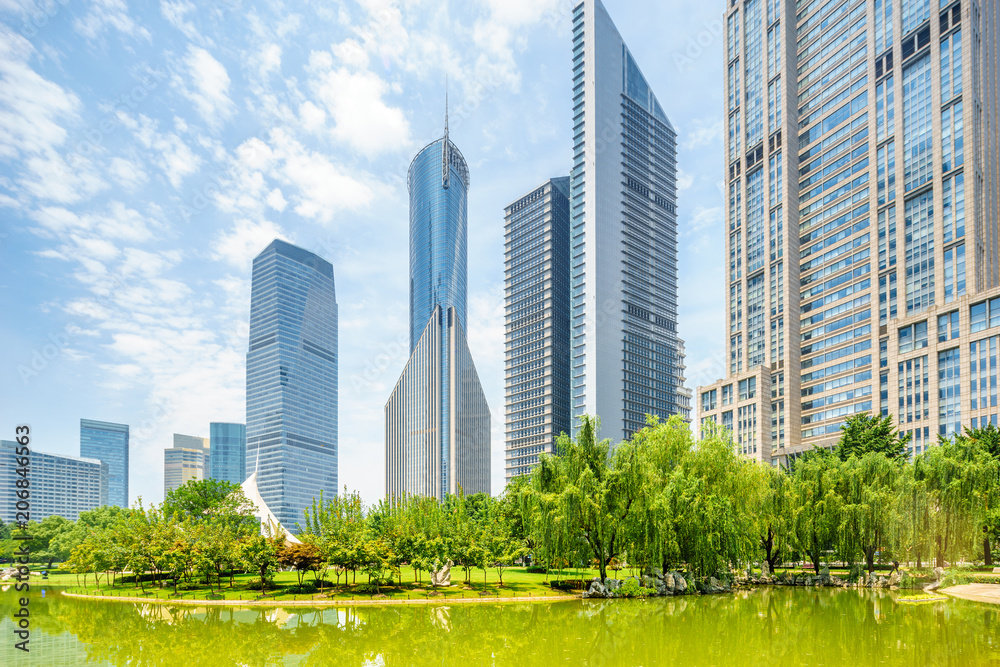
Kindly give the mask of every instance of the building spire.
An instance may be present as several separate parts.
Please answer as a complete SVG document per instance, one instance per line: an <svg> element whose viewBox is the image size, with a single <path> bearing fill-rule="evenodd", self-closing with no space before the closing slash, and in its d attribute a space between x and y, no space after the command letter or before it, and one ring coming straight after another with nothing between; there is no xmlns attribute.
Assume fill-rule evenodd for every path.
<svg viewBox="0 0 1000 667"><path fill-rule="evenodd" d="M450 185L450 150L448 108L448 83L446 78L446 95L445 114L444 137L442 143L442 185L446 190Z"/></svg>

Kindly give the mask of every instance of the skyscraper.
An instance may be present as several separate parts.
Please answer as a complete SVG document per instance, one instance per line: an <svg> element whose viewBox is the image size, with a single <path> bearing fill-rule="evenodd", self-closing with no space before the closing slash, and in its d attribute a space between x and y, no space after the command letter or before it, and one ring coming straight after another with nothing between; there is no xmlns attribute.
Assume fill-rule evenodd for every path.
<svg viewBox="0 0 1000 667"><path fill-rule="evenodd" d="M174 434L172 447L164 450L164 495L176 489L191 481L200 481L207 478L210 464L210 442L207 438L178 434Z"/></svg>
<svg viewBox="0 0 1000 667"><path fill-rule="evenodd" d="M80 457L101 460L108 464L108 493L107 504L125 508L129 506L129 425L84 419L80 421Z"/></svg>
<svg viewBox="0 0 1000 667"><path fill-rule="evenodd" d="M107 462L89 458L63 456L32 450L27 475L30 486L30 518L36 522L54 514L73 521L79 519L79 514L108 504L109 466ZM24 510L17 507L18 499L13 492L20 477L18 470L23 470L16 455L17 442L2 440L0 444L0 483L12 491L0 494L0 519L6 524L14 523L23 518Z"/></svg>
<svg viewBox="0 0 1000 667"><path fill-rule="evenodd" d="M969 337L994 325L975 319L998 283L999 156L996 126L998 8L994 2L909 0L841 0L786 3L775 0L741 0L728 4L725 42L728 140L726 158L728 272L727 379L699 389L700 422L718 421L733 429L739 451L777 464L813 447L830 447L838 441L840 425L853 414L871 412L893 416L900 429L913 435L911 451L918 454L942 435L991 417L978 398L961 394L966 382L996 382L996 371L973 366L990 336Z"/></svg>
<svg viewBox="0 0 1000 667"><path fill-rule="evenodd" d="M407 175L410 204L410 358L385 407L386 451L386 492L393 497L408 494L439 498L462 491L467 494L490 491L490 413L466 339L467 319L467 199L470 177L464 157L448 137L447 112L444 137L421 150L411 164Z"/></svg>
<svg viewBox="0 0 1000 667"><path fill-rule="evenodd" d="M210 426L210 462L206 472L206 477L242 485L246 478L246 426L242 424L212 422Z"/></svg>
<svg viewBox="0 0 1000 667"><path fill-rule="evenodd" d="M276 239L253 261L249 346L247 361L246 477L256 471L260 495L285 527L294 531L295 524L303 522L303 512L322 491L328 496L337 493L338 476L337 439L338 429L338 313L332 264L314 254Z"/></svg>
<svg viewBox="0 0 1000 667"><path fill-rule="evenodd" d="M684 360L677 328L676 133L600 0L585 0L573 10L573 167L570 175L572 328L572 407L574 420L585 414L600 416L603 436L620 441L645 426L646 414L690 416L689 397L683 390Z"/></svg>
<svg viewBox="0 0 1000 667"><path fill-rule="evenodd" d="M529 473L542 452L553 453L556 436L571 432L570 384L569 197L569 177L550 180L510 205L505 210L505 387L506 413L506 480Z"/></svg>

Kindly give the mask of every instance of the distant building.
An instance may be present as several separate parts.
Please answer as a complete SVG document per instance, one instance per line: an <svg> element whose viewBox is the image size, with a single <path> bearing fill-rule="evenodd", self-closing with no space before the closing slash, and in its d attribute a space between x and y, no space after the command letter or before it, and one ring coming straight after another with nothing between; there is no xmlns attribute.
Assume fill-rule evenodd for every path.
<svg viewBox="0 0 1000 667"><path fill-rule="evenodd" d="M646 415L690 417L690 394L684 391L684 358L677 328L677 135L651 88L600 0L584 0L573 9L573 166L570 174L572 331L571 386L574 420L587 414L601 418L601 435L618 442L646 426Z"/></svg>
<svg viewBox="0 0 1000 667"><path fill-rule="evenodd" d="M281 523L290 530L303 521L303 512L322 491L329 497L338 491L338 313L333 266L322 257L277 239L253 260L246 398L246 477L257 471L256 483L262 498Z"/></svg>
<svg viewBox="0 0 1000 667"><path fill-rule="evenodd" d="M470 183L467 164L458 148L449 139L446 113L444 137L419 151L407 172L410 203L410 357L385 407L386 469L386 491L391 498L405 494L442 498L447 494L490 492L490 413L467 341L467 196Z"/></svg>
<svg viewBox="0 0 1000 667"><path fill-rule="evenodd" d="M101 460L108 464L108 504L125 508L129 507L129 425L85 419L80 420L80 457Z"/></svg>
<svg viewBox="0 0 1000 667"><path fill-rule="evenodd" d="M556 436L571 432L570 377L570 291L569 177L552 179L510 205L505 209L505 323L506 481L531 471L542 452L553 453Z"/></svg>
<svg viewBox="0 0 1000 667"><path fill-rule="evenodd" d="M209 478L226 481L236 484L242 484L246 478L246 424L212 422L210 426L210 466L207 470Z"/></svg>
<svg viewBox="0 0 1000 667"><path fill-rule="evenodd" d="M76 521L81 513L108 504L109 465L101 460L57 455L32 450L27 478L30 483L30 519L36 521L55 515ZM0 441L0 488L5 489L0 495L0 517L6 525L19 521L17 504L18 500L14 494L17 480L22 478L17 472L19 467L16 452L18 445L12 441Z"/></svg>
<svg viewBox="0 0 1000 667"><path fill-rule="evenodd" d="M208 438L174 434L173 439L173 447L165 450L164 455L164 495L190 481L206 479L205 473L210 463L210 442Z"/></svg>

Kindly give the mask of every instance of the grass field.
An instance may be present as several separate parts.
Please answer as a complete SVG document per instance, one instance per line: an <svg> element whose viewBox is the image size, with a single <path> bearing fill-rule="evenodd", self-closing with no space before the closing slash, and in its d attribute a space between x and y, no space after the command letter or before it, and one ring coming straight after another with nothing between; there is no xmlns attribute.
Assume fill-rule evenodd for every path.
<svg viewBox="0 0 1000 667"><path fill-rule="evenodd" d="M421 582L415 582L412 568L404 567L401 572L401 582L397 579L392 586L381 585L377 592L371 588L366 575L358 573L356 580L351 573L342 574L338 586L334 571L329 571L322 591L298 592L298 575L293 572L278 572L262 597L259 587L251 587L251 581L259 581L257 577L247 574L237 574L231 587L228 577L223 577L221 586L206 586L202 580L192 584L180 584L176 595L170 582L162 581L162 588L151 582L144 582L145 591L133 583L107 585L107 576L102 576L101 585L96 586L93 574L87 576L87 586L83 586L83 576L52 570L45 585L64 588L71 593L117 597L141 597L169 600L319 600L383 599L402 600L493 597L508 598L518 597L531 598L568 595L578 591L556 588L551 585L558 580L594 578L598 572L589 570L565 570L560 577L556 572L546 575L526 572L524 568L513 567L504 570L502 586L495 569L487 570L484 583L483 570L473 570L470 584L463 582L464 572L460 569L452 569L452 586L439 589L430 588L428 574L421 571ZM315 580L310 572L303 580L307 584Z"/></svg>

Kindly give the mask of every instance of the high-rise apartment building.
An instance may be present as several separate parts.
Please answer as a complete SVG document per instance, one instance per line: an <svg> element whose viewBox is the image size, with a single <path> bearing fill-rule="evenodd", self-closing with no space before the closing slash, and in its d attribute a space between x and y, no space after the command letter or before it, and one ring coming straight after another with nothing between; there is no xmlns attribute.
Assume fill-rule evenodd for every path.
<svg viewBox="0 0 1000 667"><path fill-rule="evenodd" d="M338 477L338 310L332 264L317 255L277 239L253 260L247 377L246 478L256 471L259 493L285 528L293 531L303 520L303 512L322 491L328 496L336 494Z"/></svg>
<svg viewBox="0 0 1000 667"><path fill-rule="evenodd" d="M603 436L619 441L645 426L647 413L664 417L690 414L689 394L683 391L684 358L677 330L677 296L676 133L600 0L585 0L573 10L573 165L570 177L571 255L571 401L574 420L585 414L600 416Z"/></svg>
<svg viewBox="0 0 1000 667"><path fill-rule="evenodd" d="M206 477L242 485L246 478L246 426L242 424L212 422L210 426L210 460L206 468Z"/></svg>
<svg viewBox="0 0 1000 667"><path fill-rule="evenodd" d="M410 209L410 357L385 407L386 491L391 498L405 494L441 498L448 494L490 492L490 413L467 341L467 199L470 182L467 164L459 149L449 139L446 113L444 137L421 150L411 164L408 173Z"/></svg>
<svg viewBox="0 0 1000 667"><path fill-rule="evenodd" d="M206 479L210 464L210 442L207 438L177 434L173 434L173 446L164 450L164 495L176 489L190 481L198 481Z"/></svg>
<svg viewBox="0 0 1000 667"><path fill-rule="evenodd" d="M27 475L30 486L30 519L36 521L55 515L74 521L79 518L79 514L108 504L109 465L101 460L58 455L32 450ZM19 500L12 491L17 488L15 482L21 478L17 470L24 468L18 463L17 442L0 440L0 483L10 492L0 493L0 519L6 524L16 523L25 513L16 506Z"/></svg>
<svg viewBox="0 0 1000 667"><path fill-rule="evenodd" d="M101 460L108 464L108 497L107 504L125 508L129 506L129 425L84 419L80 421L80 457Z"/></svg>
<svg viewBox="0 0 1000 667"><path fill-rule="evenodd" d="M990 342L967 339L984 299L998 283L998 229L1000 170L996 122L998 91L996 34L1000 24L996 3L970 0L816 0L811 1L743 0L730 2L726 12L726 240L728 252L727 379L699 389L699 420L720 422L731 428L739 451L776 464L813 447L832 447L846 418L860 412L892 414L901 430L913 434L913 453L980 417L981 400L962 395L961 388L984 379L982 367L969 370ZM940 341L928 351L928 339Z"/></svg>
<svg viewBox="0 0 1000 667"><path fill-rule="evenodd" d="M571 431L570 380L569 200L569 177L551 179L505 208L505 325L506 481L529 472L538 462L539 453L554 453L555 437Z"/></svg>

